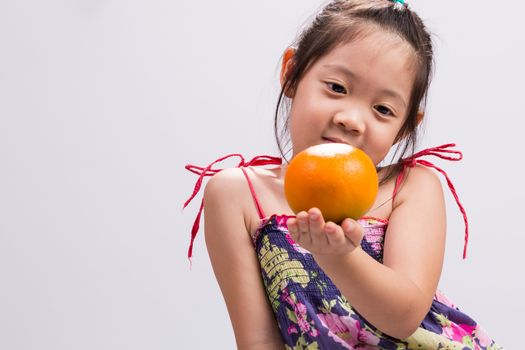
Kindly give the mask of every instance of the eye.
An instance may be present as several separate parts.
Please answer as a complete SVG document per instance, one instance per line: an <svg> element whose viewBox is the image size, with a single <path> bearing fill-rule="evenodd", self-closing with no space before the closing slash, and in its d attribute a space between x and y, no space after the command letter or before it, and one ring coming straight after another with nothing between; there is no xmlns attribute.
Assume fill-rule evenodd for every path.
<svg viewBox="0 0 525 350"><path fill-rule="evenodd" d="M385 106L381 105L378 105L374 107L380 114L388 116L393 116L394 114L391 109Z"/></svg>
<svg viewBox="0 0 525 350"><path fill-rule="evenodd" d="M344 86L341 85L336 83L327 83L328 86L330 90L338 94L346 94L347 92Z"/></svg>

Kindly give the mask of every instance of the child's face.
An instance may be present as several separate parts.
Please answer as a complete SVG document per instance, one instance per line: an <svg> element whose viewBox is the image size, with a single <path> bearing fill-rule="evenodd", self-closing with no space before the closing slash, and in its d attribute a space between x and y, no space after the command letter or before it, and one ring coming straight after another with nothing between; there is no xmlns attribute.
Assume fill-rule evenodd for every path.
<svg viewBox="0 0 525 350"><path fill-rule="evenodd" d="M299 83L293 95L289 119L289 126L294 155L312 145L331 142L343 142L360 148L368 154L376 165L386 156L394 142L398 133L406 118L410 96L415 75L414 53L408 44L396 35L385 31L377 30L367 35L337 47L321 58L308 70Z"/></svg>

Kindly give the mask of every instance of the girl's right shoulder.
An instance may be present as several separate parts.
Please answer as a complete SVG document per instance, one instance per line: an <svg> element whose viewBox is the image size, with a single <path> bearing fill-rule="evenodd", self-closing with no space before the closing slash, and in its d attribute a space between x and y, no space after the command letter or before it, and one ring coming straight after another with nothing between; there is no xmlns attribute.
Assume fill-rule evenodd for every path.
<svg viewBox="0 0 525 350"><path fill-rule="evenodd" d="M203 202L204 222L205 222L204 229L208 250L219 247L219 251L229 242L236 242L249 235L248 217L246 214L246 209L249 198L246 198L246 180L241 169L237 168L227 168L213 175L206 185L204 192Z"/></svg>
<svg viewBox="0 0 525 350"><path fill-rule="evenodd" d="M246 178L241 168L227 168L213 175L207 184L204 190L204 208L205 216L214 220L233 220L239 222L243 222L246 227L250 221L250 211L246 208L251 208L253 204Z"/></svg>
<svg viewBox="0 0 525 350"><path fill-rule="evenodd" d="M208 182L204 191L204 205L205 219L207 214L209 218L216 220L232 219L236 218L243 222L248 232L254 232L259 225L262 213L262 208L279 208L284 207L272 198L275 197L274 192L278 192L280 185L278 178L279 168L270 169L266 169L254 167L246 167L244 168L229 168L222 170L214 175Z"/></svg>
<svg viewBox="0 0 525 350"><path fill-rule="evenodd" d="M205 197L210 196L227 196L238 195L242 197L247 197L251 199L251 195L249 189L249 181L257 187L257 189L263 192L269 190L271 187L279 184L280 168L278 167L269 169L253 167L237 168L227 168L213 175L208 182L204 192Z"/></svg>
<svg viewBox="0 0 525 350"><path fill-rule="evenodd" d="M237 197L245 192L243 190L246 186L246 178L240 168L226 168L212 176L206 185L204 192L204 199L205 198L226 197L232 199L233 196Z"/></svg>

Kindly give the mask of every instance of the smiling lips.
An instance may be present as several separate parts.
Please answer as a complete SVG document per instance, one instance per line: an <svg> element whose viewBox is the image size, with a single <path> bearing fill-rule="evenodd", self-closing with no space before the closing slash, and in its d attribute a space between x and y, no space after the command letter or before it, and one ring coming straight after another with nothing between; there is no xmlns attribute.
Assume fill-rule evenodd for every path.
<svg viewBox="0 0 525 350"><path fill-rule="evenodd" d="M322 137L322 139L331 143L338 143L349 144L349 143L342 140L338 138L332 137Z"/></svg>

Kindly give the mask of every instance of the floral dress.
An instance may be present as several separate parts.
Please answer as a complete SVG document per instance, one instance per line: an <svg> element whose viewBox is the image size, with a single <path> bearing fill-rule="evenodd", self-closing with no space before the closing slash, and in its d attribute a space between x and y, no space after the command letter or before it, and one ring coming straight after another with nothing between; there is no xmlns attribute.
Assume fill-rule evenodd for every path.
<svg viewBox="0 0 525 350"><path fill-rule="evenodd" d="M310 253L295 243L287 229L286 222L289 216L274 215L263 220L254 238L255 249L260 263L263 282L277 321L286 349L334 349L386 349L390 350L415 349L435 349L488 350L503 349L487 336L476 322L460 310L439 291L435 295L431 308L420 326L414 334L405 339L397 339L382 333L357 313L328 277L317 264ZM379 262L382 262L384 238L388 221L371 218L363 218L358 221L364 228L364 235L361 245L362 249Z"/></svg>

